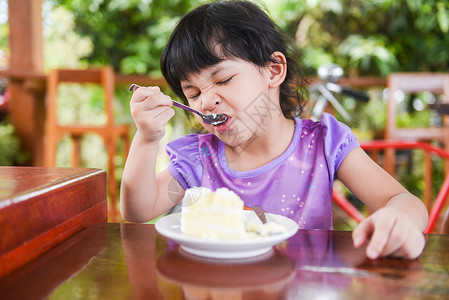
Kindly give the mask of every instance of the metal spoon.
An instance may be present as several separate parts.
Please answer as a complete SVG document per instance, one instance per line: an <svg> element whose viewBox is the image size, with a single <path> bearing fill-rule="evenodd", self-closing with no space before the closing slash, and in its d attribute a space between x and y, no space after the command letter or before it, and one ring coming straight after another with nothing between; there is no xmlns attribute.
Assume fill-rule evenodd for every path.
<svg viewBox="0 0 449 300"><path fill-rule="evenodd" d="M227 121L228 117L226 115L222 114L217 114L213 113L208 115L206 115L194 109L179 102L172 100L173 104L173 105L188 111L198 114L203 119L204 123L214 125L214 126L222 124ZM139 88L140 88L140 86L136 84L132 84L129 88L129 90L133 92Z"/></svg>

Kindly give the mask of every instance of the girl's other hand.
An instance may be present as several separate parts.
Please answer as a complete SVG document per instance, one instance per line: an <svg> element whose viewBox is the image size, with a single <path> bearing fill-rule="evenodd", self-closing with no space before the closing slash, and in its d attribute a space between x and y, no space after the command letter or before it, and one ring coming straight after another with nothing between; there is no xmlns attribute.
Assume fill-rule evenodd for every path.
<svg viewBox="0 0 449 300"><path fill-rule="evenodd" d="M366 254L368 258L375 259L388 256L401 257L409 259L413 259L419 256L423 251L425 244L425 238L423 233L408 215L394 208L388 207L384 207L375 212L356 227L352 234L354 247L359 248L365 244L369 240L370 240L366 249Z"/></svg>
<svg viewBox="0 0 449 300"><path fill-rule="evenodd" d="M158 143L161 138L165 135L165 126L174 115L174 111L171 107L173 102L170 97L162 93L159 87L155 86L156 87L141 87L134 91L130 103L131 113L134 121L141 136L146 142L153 143Z"/></svg>

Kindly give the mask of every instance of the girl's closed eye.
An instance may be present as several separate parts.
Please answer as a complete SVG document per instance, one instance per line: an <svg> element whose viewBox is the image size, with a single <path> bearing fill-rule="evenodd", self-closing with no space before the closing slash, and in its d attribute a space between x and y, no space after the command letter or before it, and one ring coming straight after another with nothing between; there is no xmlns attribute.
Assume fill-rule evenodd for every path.
<svg viewBox="0 0 449 300"><path fill-rule="evenodd" d="M201 93L199 91L198 93L191 95L187 97L189 101L190 100L195 100L199 97Z"/></svg>
<svg viewBox="0 0 449 300"><path fill-rule="evenodd" d="M225 85L229 83L230 83L234 76L234 75L224 80L217 82L217 85Z"/></svg>
<svg viewBox="0 0 449 300"><path fill-rule="evenodd" d="M228 77L227 79L216 82L216 85L223 86L229 84L234 77L235 75ZM198 92L198 93L191 95L187 97L190 100L196 100L201 94L201 92Z"/></svg>

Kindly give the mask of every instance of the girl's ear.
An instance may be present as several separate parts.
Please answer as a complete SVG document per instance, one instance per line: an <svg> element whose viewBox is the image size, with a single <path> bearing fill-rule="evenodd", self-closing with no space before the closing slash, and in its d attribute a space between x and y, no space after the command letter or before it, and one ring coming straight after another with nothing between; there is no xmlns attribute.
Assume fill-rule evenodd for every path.
<svg viewBox="0 0 449 300"><path fill-rule="evenodd" d="M275 88L281 85L284 81L286 76L287 70L287 62L284 54L278 51L274 51L271 56L272 60L268 64L268 69L270 73L270 77L269 86L271 88Z"/></svg>

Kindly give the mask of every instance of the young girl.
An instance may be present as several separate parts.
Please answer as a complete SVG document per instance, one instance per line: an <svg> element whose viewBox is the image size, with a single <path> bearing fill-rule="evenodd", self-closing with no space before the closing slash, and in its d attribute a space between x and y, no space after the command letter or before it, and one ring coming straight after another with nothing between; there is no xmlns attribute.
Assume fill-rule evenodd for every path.
<svg viewBox="0 0 449 300"><path fill-rule="evenodd" d="M246 206L261 203L266 211L294 219L302 229L332 229L332 194L333 182L337 178L341 181L374 212L353 231L354 247L360 247L369 240L365 255L372 259L388 256L411 258L419 256L425 245L424 232L428 217L426 207L364 153L350 129L330 115L324 114L319 122L297 118L303 107L302 87L295 86L302 78L288 47L285 37L269 17L254 3L243 1L220 1L200 6L182 18L172 34L162 55L161 66L163 74L175 93L192 107L206 114L217 113L225 114L228 118L225 123L217 126L206 124L197 118L209 134L191 134L172 141L166 148L171 160L167 169L156 175L155 170L159 140L165 135L165 125L173 116L172 99L162 93L158 87L142 87L135 91L130 101L132 115L137 127L123 175L121 191L121 211L124 218L132 222L145 222L166 212L182 200L185 190L192 187L204 186L213 189L226 187L240 195Z"/></svg>

